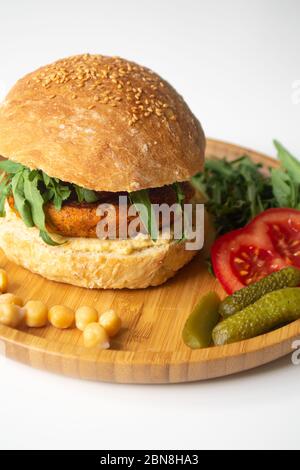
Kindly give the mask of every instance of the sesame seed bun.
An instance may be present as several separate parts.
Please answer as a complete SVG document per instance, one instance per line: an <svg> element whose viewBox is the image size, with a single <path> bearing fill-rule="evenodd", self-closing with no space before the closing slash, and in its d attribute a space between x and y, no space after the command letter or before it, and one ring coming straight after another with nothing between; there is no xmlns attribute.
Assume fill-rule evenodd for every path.
<svg viewBox="0 0 300 470"><path fill-rule="evenodd" d="M164 185L187 180L202 168L205 145L205 138L200 124L179 94L165 81L148 69L123 59L86 54L63 59L34 71L17 82L0 107L0 155L30 167L40 169L50 176L97 191L130 191Z"/></svg>

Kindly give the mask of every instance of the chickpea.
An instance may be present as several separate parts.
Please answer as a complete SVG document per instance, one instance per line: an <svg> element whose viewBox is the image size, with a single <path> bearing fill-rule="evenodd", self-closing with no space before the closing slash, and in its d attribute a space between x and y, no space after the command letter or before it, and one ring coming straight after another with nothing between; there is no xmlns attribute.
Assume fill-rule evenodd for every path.
<svg viewBox="0 0 300 470"><path fill-rule="evenodd" d="M56 306L51 307L49 311L48 318L51 324L55 327L61 329L66 329L70 327L71 327L74 322L75 316L74 311L68 307L60 305L56 305Z"/></svg>
<svg viewBox="0 0 300 470"><path fill-rule="evenodd" d="M8 282L8 278L7 273L4 269L0 269L0 292L3 293L7 292Z"/></svg>
<svg viewBox="0 0 300 470"><path fill-rule="evenodd" d="M90 323L97 322L98 320L98 313L96 309L92 307L86 306L81 306L76 310L75 315L75 320L76 326L79 330L84 331L85 327Z"/></svg>
<svg viewBox="0 0 300 470"><path fill-rule="evenodd" d="M48 311L47 307L42 301L36 300L31 300L26 303L24 309L25 307L25 321L27 326L30 327L42 327L46 325L48 320Z"/></svg>
<svg viewBox="0 0 300 470"><path fill-rule="evenodd" d="M23 307L23 302L21 298L11 293L7 293L0 295L0 304L5 303L19 305L17 306Z"/></svg>
<svg viewBox="0 0 300 470"><path fill-rule="evenodd" d="M120 318L115 312L115 311L111 309L101 314L99 321L100 325L104 328L110 337L112 337L116 335L119 331L121 327L122 323L121 319Z"/></svg>
<svg viewBox="0 0 300 470"><path fill-rule="evenodd" d="M0 303L0 323L11 327L16 327L20 324L24 317L25 311L24 309L17 305L13 304L6 303L2 303L1 305Z"/></svg>
<svg viewBox="0 0 300 470"><path fill-rule="evenodd" d="M108 349L110 346L109 339L108 335L106 331L98 322L93 322L95 323L89 323L84 330L83 335L84 346L88 348L97 347L101 349Z"/></svg>

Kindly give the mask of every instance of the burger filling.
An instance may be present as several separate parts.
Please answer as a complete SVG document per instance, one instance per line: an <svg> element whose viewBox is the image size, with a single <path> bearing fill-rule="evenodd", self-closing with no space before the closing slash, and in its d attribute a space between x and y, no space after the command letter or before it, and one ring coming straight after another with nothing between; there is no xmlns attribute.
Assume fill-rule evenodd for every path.
<svg viewBox="0 0 300 470"><path fill-rule="evenodd" d="M170 206L177 202L182 204L190 201L194 195L194 190L188 182L180 183L147 190L136 191L132 193L121 192L117 193L107 192L97 192L50 177L40 170L32 170L18 163L7 160L0 162L0 167L4 172L1 177L0 186L0 216L5 216L4 206L6 198L10 206L28 227L37 227L43 240L48 244L53 245L59 244L51 238L51 233L57 233L66 237L97 238L97 226L102 216L96 211L100 204L106 204L115 209L113 213L116 218L116 231L118 235L120 223L124 224L123 212L119 210L119 197L124 195L129 207L133 204L142 203L148 208L152 204L160 204L164 203ZM124 223L129 224L135 217L127 215ZM158 229L162 228L162 223L159 219ZM142 213L139 217L143 223Z"/></svg>

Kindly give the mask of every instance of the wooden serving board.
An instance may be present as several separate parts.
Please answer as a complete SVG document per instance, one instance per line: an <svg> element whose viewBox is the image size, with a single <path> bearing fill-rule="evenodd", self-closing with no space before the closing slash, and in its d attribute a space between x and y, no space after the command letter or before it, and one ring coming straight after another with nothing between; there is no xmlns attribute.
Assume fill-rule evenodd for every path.
<svg viewBox="0 0 300 470"><path fill-rule="evenodd" d="M62 303L74 308L80 305L94 305L101 311L113 307L123 319L123 328L119 335L113 340L111 349L103 351L84 349L81 334L77 329L58 330L50 326L43 328L17 330L0 325L0 351L8 357L37 368L78 378L125 383L170 383L196 381L229 375L259 366L292 352L292 342L300 336L300 321L294 323L257 338L222 347L214 347L203 350L191 350L182 342L181 333L186 319L195 304L207 291L214 290L224 297L224 292L218 283L207 271L203 254L198 256L172 279L160 287L132 291L89 290L49 281L11 263L1 253L0 266L7 270L10 280L10 291L22 297L25 301L29 299L40 299L51 305ZM234 158L246 153L256 161L261 162L269 166L277 166L276 161L250 150L218 141L208 140L207 156L211 155Z"/></svg>

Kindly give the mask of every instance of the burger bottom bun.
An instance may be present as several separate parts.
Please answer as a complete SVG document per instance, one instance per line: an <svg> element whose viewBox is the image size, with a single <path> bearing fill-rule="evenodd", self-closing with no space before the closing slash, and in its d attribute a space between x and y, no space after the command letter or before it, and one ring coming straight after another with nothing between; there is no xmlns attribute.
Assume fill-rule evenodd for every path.
<svg viewBox="0 0 300 470"><path fill-rule="evenodd" d="M191 260L197 252L186 250L184 242L161 240L155 243L148 239L128 240L107 240L76 238L68 238L65 244L57 246L49 246L42 241L36 228L29 228L6 206L6 216L0 219L0 245L8 259L23 267L48 279L88 288L120 289L125 288L144 288L161 284L176 274L178 270Z"/></svg>

